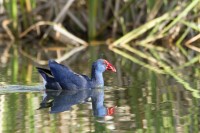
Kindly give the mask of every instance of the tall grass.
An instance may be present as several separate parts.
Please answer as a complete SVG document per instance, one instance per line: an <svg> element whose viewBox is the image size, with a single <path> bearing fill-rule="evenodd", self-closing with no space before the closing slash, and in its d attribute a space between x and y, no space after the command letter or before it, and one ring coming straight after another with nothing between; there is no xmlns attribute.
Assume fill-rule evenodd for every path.
<svg viewBox="0 0 200 133"><path fill-rule="evenodd" d="M194 1L186 0L180 2L176 0L172 2L159 0L143 0L139 1L133 0L124 1L116 0L107 1L99 0L88 0L90 1L83 0L73 1L75 0L67 1L61 0L55 3L53 1L45 2L30 0L20 0L18 4L16 0L7 0L4 5L9 17L12 21L12 30L16 38L20 33L20 38L25 40L27 39L40 37L43 32L45 37L50 37L65 44L69 42L76 46L80 47L82 45L87 46L87 42L83 41L83 39L87 41L100 41L102 40L109 45L110 50L130 58L133 61L143 66L161 73L165 73L165 67L172 69L177 66L179 69L181 64L185 64L185 66L191 65L197 63L199 49L191 44L198 40L199 36L198 36L200 29L198 25L199 11L200 11L199 6L200 0L192 0ZM187 41L188 37L192 39L192 41ZM176 60L175 64L171 59Z"/></svg>
<svg viewBox="0 0 200 133"><path fill-rule="evenodd" d="M36 1L32 0L20 0L19 2L16 0L8 0L4 1L4 7L5 7L8 19L12 20L11 21L11 28L10 28L12 32L15 37L15 39L17 39L22 31L24 30L34 23L34 18L33 18L31 13L32 11L36 6Z"/></svg>
<svg viewBox="0 0 200 133"><path fill-rule="evenodd" d="M198 88L192 88L188 82L181 76L180 72L176 71L177 70L173 68L182 68L186 66L193 65L199 61L199 55L193 51L193 55L190 54L193 49L188 49L183 45L186 37L192 37L190 33L196 34L199 32L199 28L196 27L198 24L196 20L197 18L193 13L197 10L199 10L198 5L200 2L200 0L196 0L192 1L188 1L184 4L180 6L176 5L172 10L167 12L163 15L159 17L152 19L152 18L147 22L129 32L118 39L111 44L109 48L116 53L134 62L152 70L159 73L163 73L167 74L171 76L184 86L186 90L190 91L194 97L200 98L199 92ZM154 47L149 47L142 48L146 45L147 47L148 45L155 46L160 46L167 50L162 52ZM153 1L149 0L148 7L149 12L151 12L151 6ZM166 37L170 41L164 40L166 41L164 44L159 42ZM187 17L192 14L194 17L193 22ZM139 48L141 50L136 50ZM165 47L168 46L168 48Z"/></svg>
<svg viewBox="0 0 200 133"><path fill-rule="evenodd" d="M97 16L97 12L99 7L98 6L99 1L97 0L89 0L88 5L88 9L89 7L88 12L89 19L88 28L88 36L89 40L94 40L96 36L96 30Z"/></svg>
<svg viewBox="0 0 200 133"><path fill-rule="evenodd" d="M187 50L183 44L185 43L185 38L191 36L190 33L195 34L199 32L199 28L195 27L199 24L195 22L197 18L195 16L194 11L198 10L198 5L200 0L196 0L192 1L189 1L180 6L176 4L173 9L167 12L161 16L153 19L127 33L115 41L109 46L112 51L119 53L124 56L128 57L132 57L136 55L153 63L158 66L158 71L161 68L165 70L165 68L170 68L174 67L174 63L164 55L169 55L170 52L174 54L173 57L171 54L169 58L174 58L180 66L183 62L187 64L196 63L198 58L195 54L191 55L190 52L192 50ZM152 2L154 1L148 0L148 9L150 13ZM189 21L187 16L192 14L194 17L193 22ZM157 48L158 46L166 50L162 52ZM165 39L165 43L160 43L161 39ZM139 47L141 51L135 51ZM180 61L177 56L182 57ZM191 62L191 58L195 59ZM176 52L174 47L177 47ZM121 52L118 51L123 51L123 55ZM177 45L173 45L174 42ZM150 45L152 47L146 47ZM166 46L170 46L167 49ZM142 47L146 46L145 49ZM131 52L132 54L128 53ZM132 60L131 58L128 59Z"/></svg>
<svg viewBox="0 0 200 133"><path fill-rule="evenodd" d="M10 0L5 2L5 7L7 11L9 19L10 18L12 22L12 31L14 34L16 38L18 36L17 32L18 34L17 30L18 32L18 13L17 4L17 0Z"/></svg>
<svg viewBox="0 0 200 133"><path fill-rule="evenodd" d="M122 39L127 40L124 42L128 42L134 39L138 40L144 39L149 36L154 37L159 35L163 35L162 39L167 36L175 36L174 40L177 40L176 35L185 31L179 28L187 26L193 29L191 32L185 32L182 38L186 37L191 36L191 33L197 30L193 27L198 27L197 24L198 15L199 7L198 9L199 0L190 1L186 0L181 3L176 0L172 2L159 0L150 0L134 1L136 0L121 1L117 0L105 1L101 0L99 1L95 0L83 1L71 1L69 6L67 1L62 0L56 3L57 5L53 2L43 2L31 0L20 0L18 4L16 0L9 0L4 3L8 16L12 21L12 29L18 30L19 34L24 31L36 22L43 21L54 22L58 24L60 23L70 32L86 40L92 40L107 39L111 37L118 40ZM37 27L37 31L39 30L45 32L46 28L42 28L41 26ZM88 32L87 37L85 33L85 32ZM67 10L66 10L65 6L67 4ZM113 44L117 43L116 40ZM172 31L178 29L174 32ZM35 36L33 31L33 33L31 33Z"/></svg>

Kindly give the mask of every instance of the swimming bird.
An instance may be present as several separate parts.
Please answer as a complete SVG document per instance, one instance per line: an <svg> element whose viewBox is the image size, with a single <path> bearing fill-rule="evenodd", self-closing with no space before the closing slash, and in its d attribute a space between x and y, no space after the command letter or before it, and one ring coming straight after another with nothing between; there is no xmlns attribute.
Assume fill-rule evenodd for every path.
<svg viewBox="0 0 200 133"><path fill-rule="evenodd" d="M65 90L72 90L85 89L92 88L103 87L104 85L104 83L103 72L107 70L109 71L116 72L116 70L114 66L106 60L104 59L99 59L92 63L91 78L85 75L78 74L74 72L68 67L58 63L57 62L53 60L49 60L48 64L50 69L46 69L37 67L38 71L41 75L43 77L44 81L45 88L49 89L58 90L62 89Z"/></svg>

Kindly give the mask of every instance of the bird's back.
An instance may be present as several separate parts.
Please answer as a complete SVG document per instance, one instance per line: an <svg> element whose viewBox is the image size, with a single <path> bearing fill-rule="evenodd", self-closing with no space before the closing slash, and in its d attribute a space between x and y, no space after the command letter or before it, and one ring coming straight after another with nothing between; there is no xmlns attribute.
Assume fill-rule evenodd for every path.
<svg viewBox="0 0 200 133"><path fill-rule="evenodd" d="M78 74L72 71L70 68L63 65L57 63L57 62L50 60L49 62L49 66L52 74L57 82L59 83L63 90L64 89L70 90L79 89L83 89L90 88L90 83L89 78Z"/></svg>

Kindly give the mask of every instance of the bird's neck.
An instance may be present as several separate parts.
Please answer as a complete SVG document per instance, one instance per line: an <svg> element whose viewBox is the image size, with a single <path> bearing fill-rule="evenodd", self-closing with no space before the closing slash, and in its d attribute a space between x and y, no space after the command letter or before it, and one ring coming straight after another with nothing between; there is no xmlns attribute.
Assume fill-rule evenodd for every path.
<svg viewBox="0 0 200 133"><path fill-rule="evenodd" d="M98 71L94 69L92 69L91 77L92 81L95 85L95 87L100 87L104 86L104 84L103 73Z"/></svg>

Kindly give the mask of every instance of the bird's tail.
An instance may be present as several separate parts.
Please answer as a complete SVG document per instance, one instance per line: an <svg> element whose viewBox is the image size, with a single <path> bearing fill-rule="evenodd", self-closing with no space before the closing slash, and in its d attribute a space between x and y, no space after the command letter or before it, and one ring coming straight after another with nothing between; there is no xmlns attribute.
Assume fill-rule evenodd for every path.
<svg viewBox="0 0 200 133"><path fill-rule="evenodd" d="M46 89L53 90L61 90L62 89L58 82L55 80L50 70L42 68L36 67L38 71L41 75L43 79L43 83Z"/></svg>
<svg viewBox="0 0 200 133"><path fill-rule="evenodd" d="M44 84L46 84L46 82L49 82L47 81L53 77L50 70L42 68L36 67L38 71L41 75L43 79Z"/></svg>

